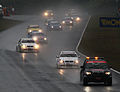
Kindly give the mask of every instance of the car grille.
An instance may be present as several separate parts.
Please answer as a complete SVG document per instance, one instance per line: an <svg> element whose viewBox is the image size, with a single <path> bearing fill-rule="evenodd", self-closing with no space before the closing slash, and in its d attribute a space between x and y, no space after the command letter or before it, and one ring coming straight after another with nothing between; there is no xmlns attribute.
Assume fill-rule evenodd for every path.
<svg viewBox="0 0 120 92"><path fill-rule="evenodd" d="M104 76L106 74L102 73L93 73L92 75L96 77L96 76L101 77L99 76Z"/></svg>
<svg viewBox="0 0 120 92"><path fill-rule="evenodd" d="M32 46L26 46L29 47L34 47Z"/></svg>
<svg viewBox="0 0 120 92"><path fill-rule="evenodd" d="M73 61L64 61L67 63L73 63Z"/></svg>

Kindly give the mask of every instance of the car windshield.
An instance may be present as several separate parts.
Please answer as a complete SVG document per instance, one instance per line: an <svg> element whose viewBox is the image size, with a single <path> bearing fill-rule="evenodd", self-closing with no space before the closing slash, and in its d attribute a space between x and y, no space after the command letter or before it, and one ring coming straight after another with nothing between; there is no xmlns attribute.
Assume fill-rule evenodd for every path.
<svg viewBox="0 0 120 92"><path fill-rule="evenodd" d="M33 40L23 40L22 43L35 43L35 41Z"/></svg>
<svg viewBox="0 0 120 92"><path fill-rule="evenodd" d="M110 67L105 63L86 63L86 64L85 68L88 69L108 69Z"/></svg>
<svg viewBox="0 0 120 92"><path fill-rule="evenodd" d="M61 54L60 57L77 57L77 55L75 54Z"/></svg>
<svg viewBox="0 0 120 92"><path fill-rule="evenodd" d="M45 34L41 33L33 33L32 36L45 36Z"/></svg>
<svg viewBox="0 0 120 92"><path fill-rule="evenodd" d="M70 18L65 18L65 20L73 20Z"/></svg>
<svg viewBox="0 0 120 92"><path fill-rule="evenodd" d="M39 26L30 26L30 28L39 28Z"/></svg>
<svg viewBox="0 0 120 92"><path fill-rule="evenodd" d="M56 26L60 26L60 23L51 23L51 25Z"/></svg>

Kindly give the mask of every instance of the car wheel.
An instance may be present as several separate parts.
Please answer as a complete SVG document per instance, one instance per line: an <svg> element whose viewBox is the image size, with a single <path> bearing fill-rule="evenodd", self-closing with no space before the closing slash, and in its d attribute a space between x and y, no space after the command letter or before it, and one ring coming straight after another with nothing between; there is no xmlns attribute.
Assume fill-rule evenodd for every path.
<svg viewBox="0 0 120 92"><path fill-rule="evenodd" d="M19 49L18 49L21 54L23 52L19 46Z"/></svg>
<svg viewBox="0 0 120 92"><path fill-rule="evenodd" d="M16 52L18 52L18 47L16 45Z"/></svg>
<svg viewBox="0 0 120 92"><path fill-rule="evenodd" d="M83 79L83 84L84 86L88 85L88 82L86 78Z"/></svg>
<svg viewBox="0 0 120 92"><path fill-rule="evenodd" d="M80 72L80 83L83 79L82 74Z"/></svg>
<svg viewBox="0 0 120 92"><path fill-rule="evenodd" d="M105 86L112 86L112 78L109 79L104 82Z"/></svg>
<svg viewBox="0 0 120 92"><path fill-rule="evenodd" d="M61 68L58 64L57 67L57 69L60 69Z"/></svg>

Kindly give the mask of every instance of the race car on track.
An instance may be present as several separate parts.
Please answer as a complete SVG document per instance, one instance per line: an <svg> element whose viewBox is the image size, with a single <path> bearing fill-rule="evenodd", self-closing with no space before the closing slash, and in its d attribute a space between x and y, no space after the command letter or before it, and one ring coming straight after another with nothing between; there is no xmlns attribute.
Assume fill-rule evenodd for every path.
<svg viewBox="0 0 120 92"><path fill-rule="evenodd" d="M40 46L37 44L35 42L32 38L21 38L18 42L17 46L16 47L16 51L19 52L23 53L26 52L39 52L39 50Z"/></svg>
<svg viewBox="0 0 120 92"><path fill-rule="evenodd" d="M43 33L39 32L34 32L34 31L30 33L29 33L28 37L33 39L36 43L47 43L48 41L47 35Z"/></svg>
<svg viewBox="0 0 120 92"><path fill-rule="evenodd" d="M73 19L70 17L65 17L62 21L62 25L65 26L63 25L69 26L73 26Z"/></svg>
<svg viewBox="0 0 120 92"><path fill-rule="evenodd" d="M74 9L69 9L67 13L66 12L66 16L72 17L71 18L75 21L73 22L78 23L80 22L80 16L78 11Z"/></svg>
<svg viewBox="0 0 120 92"><path fill-rule="evenodd" d="M44 17L47 18L52 18L54 15L53 10L46 10L43 14Z"/></svg>
<svg viewBox="0 0 120 92"><path fill-rule="evenodd" d="M57 68L61 68L69 66L74 66L78 68L79 68L79 64L80 62L79 57L75 51L62 51L61 50L60 55L59 54L56 58L57 65Z"/></svg>
<svg viewBox="0 0 120 92"><path fill-rule="evenodd" d="M54 20L55 21L51 21L47 26L47 30L50 31L62 31L62 26L58 21Z"/></svg>
<svg viewBox="0 0 120 92"><path fill-rule="evenodd" d="M37 31L42 32L42 29L38 26L40 25L29 25L27 28L27 33L29 33L33 31Z"/></svg>
<svg viewBox="0 0 120 92"><path fill-rule="evenodd" d="M50 18L45 20L45 24L47 27L48 23L49 25L51 21L57 21L53 18Z"/></svg>
<svg viewBox="0 0 120 92"><path fill-rule="evenodd" d="M86 57L86 61L85 59L83 66L81 66L80 79L83 83L83 85L88 85L88 82L104 82L105 85L112 85L112 73L110 69L111 68L103 58L97 57L92 57L94 58L90 57Z"/></svg>

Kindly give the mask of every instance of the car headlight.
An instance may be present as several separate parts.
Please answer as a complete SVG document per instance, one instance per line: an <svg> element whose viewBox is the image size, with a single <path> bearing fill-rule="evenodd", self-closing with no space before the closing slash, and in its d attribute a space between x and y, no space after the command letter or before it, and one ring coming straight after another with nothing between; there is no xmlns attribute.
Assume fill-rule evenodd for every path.
<svg viewBox="0 0 120 92"><path fill-rule="evenodd" d="M36 41L39 39L37 37L33 37L33 40Z"/></svg>
<svg viewBox="0 0 120 92"><path fill-rule="evenodd" d="M54 15L52 12L51 15Z"/></svg>
<svg viewBox="0 0 120 92"><path fill-rule="evenodd" d="M47 40L47 38L44 38L44 40Z"/></svg>
<svg viewBox="0 0 120 92"><path fill-rule="evenodd" d="M34 47L35 49L39 49L40 47L37 43Z"/></svg>
<svg viewBox="0 0 120 92"><path fill-rule="evenodd" d="M26 45L22 45L21 47L22 49L26 49Z"/></svg>
<svg viewBox="0 0 120 92"><path fill-rule="evenodd" d="M48 16L48 13L46 12L45 11L44 16Z"/></svg>
<svg viewBox="0 0 120 92"><path fill-rule="evenodd" d="M41 28L39 31L40 32L42 32Z"/></svg>
<svg viewBox="0 0 120 92"><path fill-rule="evenodd" d="M54 28L52 25L51 28Z"/></svg>
<svg viewBox="0 0 120 92"><path fill-rule="evenodd" d="M77 60L75 60L75 63L78 64L80 62Z"/></svg>
<svg viewBox="0 0 120 92"><path fill-rule="evenodd" d="M106 75L110 75L112 73L110 72L105 72Z"/></svg>
<svg viewBox="0 0 120 92"><path fill-rule="evenodd" d="M80 18L78 17L77 16L76 21L80 21Z"/></svg>
<svg viewBox="0 0 120 92"><path fill-rule="evenodd" d="M93 73L89 72L86 72L86 75L91 75Z"/></svg>
<svg viewBox="0 0 120 92"><path fill-rule="evenodd" d="M59 28L62 28L60 25Z"/></svg>
<svg viewBox="0 0 120 92"><path fill-rule="evenodd" d="M73 19L73 17L70 18Z"/></svg>
<svg viewBox="0 0 120 92"><path fill-rule="evenodd" d="M59 61L61 65L62 64L65 62L62 60Z"/></svg>
<svg viewBox="0 0 120 92"><path fill-rule="evenodd" d="M48 23L45 24L48 25Z"/></svg>
<svg viewBox="0 0 120 92"><path fill-rule="evenodd" d="M62 24L65 24L65 21L62 21Z"/></svg>
<svg viewBox="0 0 120 92"><path fill-rule="evenodd" d="M29 30L29 32L32 32L32 30Z"/></svg>
<svg viewBox="0 0 120 92"><path fill-rule="evenodd" d="M70 23L73 23L71 20Z"/></svg>

